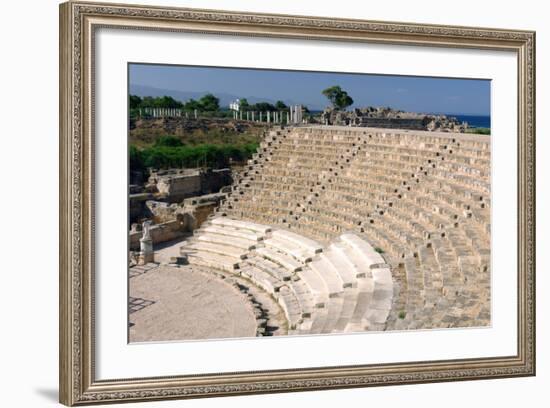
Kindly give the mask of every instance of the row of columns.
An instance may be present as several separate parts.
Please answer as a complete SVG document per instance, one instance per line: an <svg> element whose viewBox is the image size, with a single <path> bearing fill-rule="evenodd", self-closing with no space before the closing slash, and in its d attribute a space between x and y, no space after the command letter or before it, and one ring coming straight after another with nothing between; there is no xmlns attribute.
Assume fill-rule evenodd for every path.
<svg viewBox="0 0 550 408"><path fill-rule="evenodd" d="M260 122L275 123L298 124L303 123L303 113L301 105L294 105L289 107L289 111L269 111L265 112L247 111L233 111L233 119L238 120L256 121ZM151 116L155 118L162 117L184 117L189 118L189 112L185 112L177 108L139 108L139 114L140 118L144 114ZM198 114L196 108L193 112L193 117L197 120Z"/></svg>
<svg viewBox="0 0 550 408"><path fill-rule="evenodd" d="M182 110L178 108L139 108L139 116L147 115L155 118L162 117L184 117L189 118L190 112ZM198 112L196 109L191 113L196 120L198 116Z"/></svg>
<svg viewBox="0 0 550 408"><path fill-rule="evenodd" d="M298 124L303 122L303 114L301 105L295 105L290 107L288 111L269 111L263 112L249 111L243 112L242 110L238 111L233 111L233 119L238 120L243 120L257 122L277 123Z"/></svg>

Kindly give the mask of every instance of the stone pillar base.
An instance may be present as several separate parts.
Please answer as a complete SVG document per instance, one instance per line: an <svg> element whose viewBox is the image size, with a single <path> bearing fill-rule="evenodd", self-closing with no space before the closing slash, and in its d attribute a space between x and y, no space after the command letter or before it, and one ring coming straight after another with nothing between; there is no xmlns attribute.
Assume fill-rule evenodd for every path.
<svg viewBox="0 0 550 408"><path fill-rule="evenodd" d="M138 265L146 265L146 264L154 262L154 253L146 253L140 252L139 254L138 261Z"/></svg>

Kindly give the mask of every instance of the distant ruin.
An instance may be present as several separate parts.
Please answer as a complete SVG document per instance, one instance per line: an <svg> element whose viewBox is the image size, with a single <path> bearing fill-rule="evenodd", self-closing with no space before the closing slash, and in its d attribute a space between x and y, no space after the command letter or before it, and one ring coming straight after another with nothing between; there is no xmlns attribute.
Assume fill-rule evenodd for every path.
<svg viewBox="0 0 550 408"><path fill-rule="evenodd" d="M460 123L456 118L443 115L437 115L408 112L397 110L387 107L367 107L365 108L357 108L350 111L337 110L332 108L325 109L321 115L320 120L320 124L331 125L382 128L421 130L444 132L453 132L464 133L469 128L466 122Z"/></svg>

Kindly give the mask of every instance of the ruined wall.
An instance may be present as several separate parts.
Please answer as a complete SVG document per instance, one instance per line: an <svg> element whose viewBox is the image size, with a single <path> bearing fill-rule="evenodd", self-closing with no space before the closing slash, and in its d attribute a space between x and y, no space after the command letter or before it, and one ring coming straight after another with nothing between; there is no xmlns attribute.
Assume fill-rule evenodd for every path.
<svg viewBox="0 0 550 408"><path fill-rule="evenodd" d="M154 225L150 227L150 233L154 245L164 242L173 240L184 236L194 228L194 218L190 215L184 216L182 213L181 216L174 220L159 224ZM140 245L139 241L142 236L142 231L133 229L129 234L129 246L131 250L139 250Z"/></svg>
<svg viewBox="0 0 550 408"><path fill-rule="evenodd" d="M150 185L155 185L160 199L170 203L178 203L187 198L207 194L216 193L222 188L232 183L231 169L217 169L213 170L191 169L181 169L179 170L166 170L157 172L153 172L149 180Z"/></svg>
<svg viewBox="0 0 550 408"><path fill-rule="evenodd" d="M197 171L193 174L169 175L163 177L159 177L157 184L157 189L161 195L171 202L177 202L187 197L200 194L202 185L201 181L202 179L200 172Z"/></svg>
<svg viewBox="0 0 550 408"><path fill-rule="evenodd" d="M426 130L426 125L423 119L416 119L384 118L370 118L362 117L359 124L361 126L379 128L383 128L421 130Z"/></svg>

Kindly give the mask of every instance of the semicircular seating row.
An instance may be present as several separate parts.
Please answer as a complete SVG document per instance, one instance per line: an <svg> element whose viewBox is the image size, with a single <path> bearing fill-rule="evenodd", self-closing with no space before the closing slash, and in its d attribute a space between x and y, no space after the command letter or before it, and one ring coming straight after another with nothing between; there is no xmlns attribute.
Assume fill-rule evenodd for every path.
<svg viewBox="0 0 550 408"><path fill-rule="evenodd" d="M267 135L242 177L234 184L232 193L217 213L237 219L278 226L326 244L349 230L382 252L386 262L391 265L396 294L386 328L391 329L479 326L490 323L490 209L491 205L490 172L490 138L485 136L435 133L308 126L275 130Z"/></svg>
<svg viewBox="0 0 550 408"><path fill-rule="evenodd" d="M289 231L251 222L216 216L203 225L181 248L181 253L191 263L240 275L266 291L278 301L287 319L289 334L346 332L383 329L392 305L393 285L390 269L379 254L365 241L354 234L343 234L336 240L326 247L315 241Z"/></svg>

